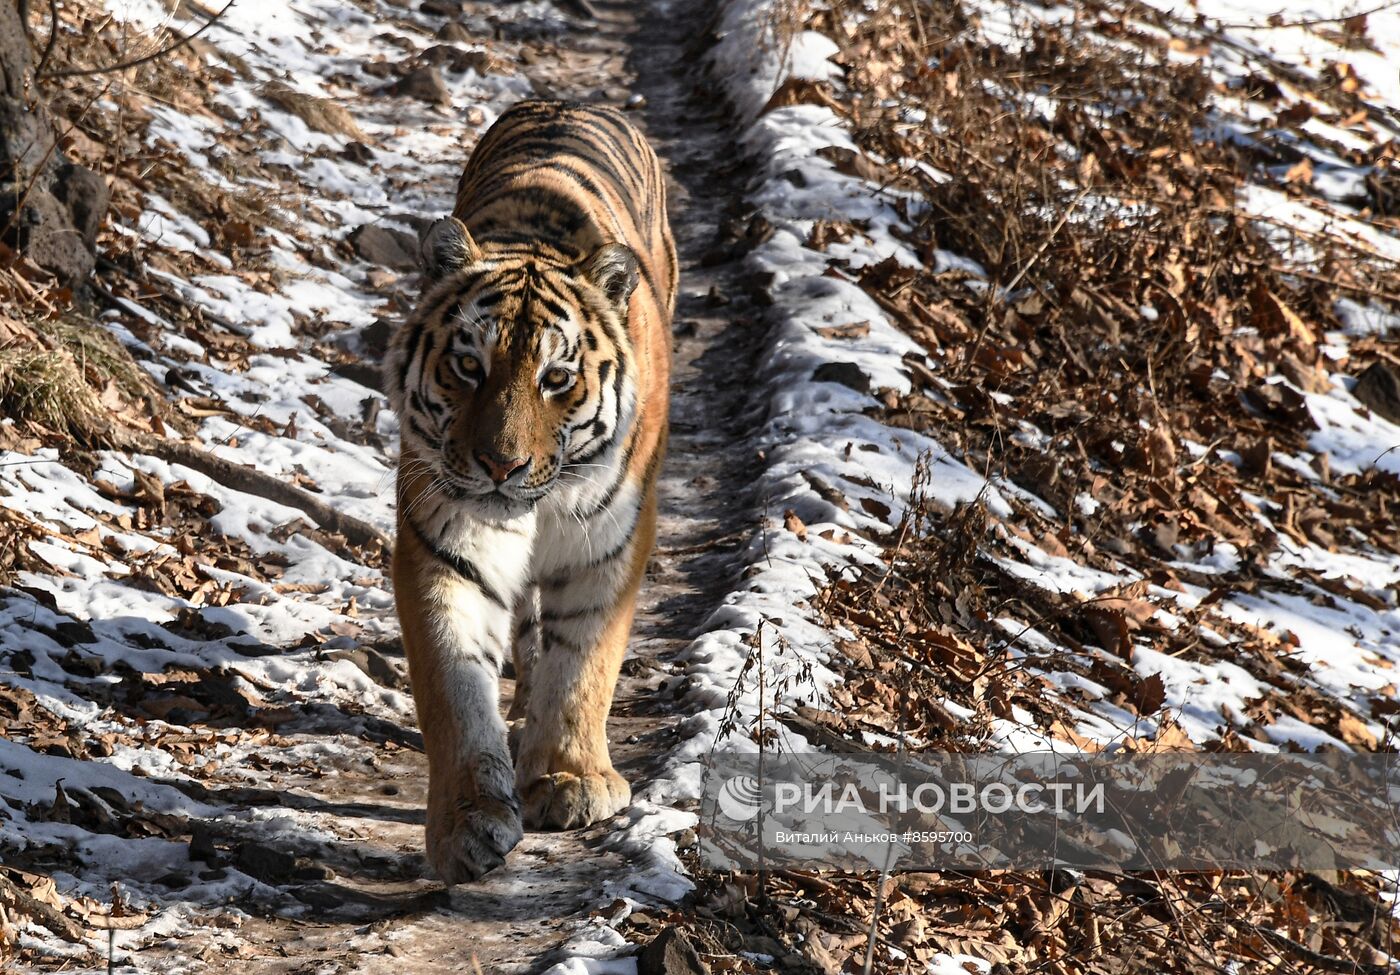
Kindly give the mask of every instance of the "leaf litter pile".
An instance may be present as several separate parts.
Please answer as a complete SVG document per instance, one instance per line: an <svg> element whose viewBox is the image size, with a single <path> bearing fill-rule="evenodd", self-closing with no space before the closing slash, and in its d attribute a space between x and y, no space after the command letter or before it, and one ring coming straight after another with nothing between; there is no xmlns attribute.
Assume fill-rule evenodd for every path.
<svg viewBox="0 0 1400 975"><path fill-rule="evenodd" d="M1051 740L1090 751L1392 749L1400 560L1400 224L1394 163L1400 117L1360 81L1349 57L1377 52L1366 18L1274 28L1304 34L1332 52L1298 65L1192 17L1132 2L1039 6L834 0L797 10L788 31L815 30L838 43L839 81L788 80L765 109L822 105L840 119L859 147L818 150L840 172L861 178L904 216L904 240L923 264L846 259L870 226L817 220L806 246L831 253L827 274L856 282L923 351L905 358L912 390L881 393L880 422L927 434L1001 491L1013 514L998 518L985 503L939 505L922 464L901 524L883 540L883 564L834 578L815 607L836 627L844 678L821 709L802 707L775 716L811 741L852 748L1031 749ZM896 874L888 878L779 871L766 875L703 873L696 934L731 971L760 971L754 951L825 972L861 971L875 918L874 971L944 971L950 954L996 972L1389 972L1397 937L1393 879L1368 873ZM850 321L827 336L860 339L866 324ZM806 532L790 511L786 530Z"/></svg>

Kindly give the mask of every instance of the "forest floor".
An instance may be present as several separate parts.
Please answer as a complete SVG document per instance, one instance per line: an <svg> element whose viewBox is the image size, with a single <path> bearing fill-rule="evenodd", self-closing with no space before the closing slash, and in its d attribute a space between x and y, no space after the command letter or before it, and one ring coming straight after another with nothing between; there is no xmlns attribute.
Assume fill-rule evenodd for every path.
<svg viewBox="0 0 1400 975"><path fill-rule="evenodd" d="M1400 228L1392 151L1400 100L1387 59L1400 45L1396 16L1225 29L1231 6L1192 21L1147 4L700 3L240 0L221 14L192 0L60 0L51 71L114 64L216 22L180 49L135 68L44 82L70 157L105 175L114 197L90 294L73 295L8 250L0 255L0 318L44 336L46 353L0 348L0 959L21 971L280 972L636 972L635 948L678 926L711 971L858 971L875 929L874 971L1391 971L1394 877L1356 872L1105 875L772 873L714 872L698 857L699 759L726 736L768 748L763 721L777 719L787 740L866 748L1270 751L1389 747L1399 661ZM529 833L505 866L477 883L444 889L421 858L425 774L381 543L337 533L237 471L255 468L390 533L396 424L376 386L385 339L414 299L417 230L447 210L472 143L507 105L529 95L598 101L630 112L668 166L681 267L669 460L662 474L660 530L609 734L636 801L615 821L568 834ZM196 468L116 443L95 415L124 431L181 443L229 462ZM37 50L49 40L48 7L30 10Z"/></svg>

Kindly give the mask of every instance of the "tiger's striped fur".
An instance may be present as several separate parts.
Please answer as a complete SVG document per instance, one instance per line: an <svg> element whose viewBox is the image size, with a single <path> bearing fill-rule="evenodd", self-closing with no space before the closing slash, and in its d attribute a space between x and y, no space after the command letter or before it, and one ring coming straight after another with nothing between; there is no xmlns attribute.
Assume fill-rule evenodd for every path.
<svg viewBox="0 0 1400 975"><path fill-rule="evenodd" d="M437 222L423 238L427 285L418 307L398 330L385 365L386 384L403 430L393 580L430 774L426 850L435 869L449 883L474 878L499 863L520 838L522 826L572 829L612 816L630 801L629 786L611 766L605 726L646 561L655 542L656 476L666 442L670 337L677 271L659 162L639 132L616 110L534 100L512 107L486 132L465 166L453 216ZM507 651L514 654L518 688L511 718L523 718L514 764L498 703L498 679Z"/></svg>

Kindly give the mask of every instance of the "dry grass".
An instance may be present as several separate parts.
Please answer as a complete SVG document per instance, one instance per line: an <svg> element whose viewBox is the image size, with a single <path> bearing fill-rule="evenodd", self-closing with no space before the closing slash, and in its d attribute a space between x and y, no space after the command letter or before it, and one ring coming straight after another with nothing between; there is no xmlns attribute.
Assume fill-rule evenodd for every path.
<svg viewBox="0 0 1400 975"><path fill-rule="evenodd" d="M331 135L343 135L358 140L364 140L365 136L348 110L342 105L330 99L304 94L278 82L270 82L262 87L261 94L274 104L301 119L312 130Z"/></svg>
<svg viewBox="0 0 1400 975"><path fill-rule="evenodd" d="M83 379L71 355L66 352L35 348L11 348L0 351L0 408L6 416L20 422L29 422L85 440L92 431L100 414L96 397Z"/></svg>
<svg viewBox="0 0 1400 975"><path fill-rule="evenodd" d="M22 427L27 425L47 440L55 436L91 447L106 442L106 432L116 418L113 408L139 405L145 410L160 410L164 398L128 352L101 326L67 317L52 319L35 317L23 322L12 319L5 320L5 341L0 346L0 413Z"/></svg>

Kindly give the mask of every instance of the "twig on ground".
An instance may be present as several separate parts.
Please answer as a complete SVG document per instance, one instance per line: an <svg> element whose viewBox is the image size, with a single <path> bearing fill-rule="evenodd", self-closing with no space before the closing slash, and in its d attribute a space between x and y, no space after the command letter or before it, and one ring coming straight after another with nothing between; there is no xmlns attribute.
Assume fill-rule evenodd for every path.
<svg viewBox="0 0 1400 975"><path fill-rule="evenodd" d="M55 48L59 30L59 24L57 0L49 0L50 26L50 33L34 74L36 78L40 75L47 64ZM33 37L28 21L28 0L19 0L19 15L26 35L32 43Z"/></svg>
<svg viewBox="0 0 1400 975"><path fill-rule="evenodd" d="M599 20L599 14L596 8L587 0L564 0L563 5L579 16L595 20Z"/></svg>
<svg viewBox="0 0 1400 975"><path fill-rule="evenodd" d="M1328 17L1314 17L1302 20L1273 22L1275 17L1282 17L1282 11L1271 16L1262 23L1254 22L1217 22L1214 26L1218 29L1235 29L1248 30L1304 28L1331 23L1339 23L1360 17L1364 17L1400 6L1400 0L1386 0L1388 1L1366 9L1348 13L1344 12Z"/></svg>
<svg viewBox="0 0 1400 975"><path fill-rule="evenodd" d="M139 282L156 290L159 296L175 303L200 320L207 321L232 334L247 338L251 333L250 329L239 325L187 299L174 290L161 287L149 274ZM130 299L121 297L96 284L95 278L90 282L96 292L118 309L130 312L136 303ZM98 267L128 276L132 276L133 272L100 253L97 258Z"/></svg>
<svg viewBox="0 0 1400 975"><path fill-rule="evenodd" d="M1396 970L1392 965L1368 963L1326 955L1315 951L1297 941L1269 928L1237 918L1234 923L1246 929L1277 947L1287 949L1309 964L1321 969L1346 975L1395 975Z"/></svg>
<svg viewBox="0 0 1400 975"><path fill-rule="evenodd" d="M82 925L68 917L53 907L37 899L7 877L0 875L0 902L8 901L16 906L21 913L29 917L54 934L71 943L78 944L85 944L85 933Z"/></svg>

